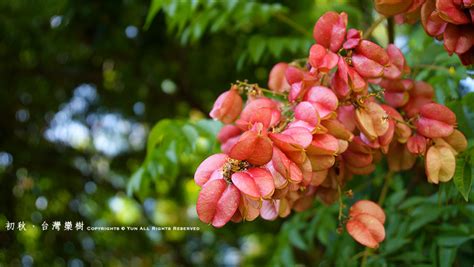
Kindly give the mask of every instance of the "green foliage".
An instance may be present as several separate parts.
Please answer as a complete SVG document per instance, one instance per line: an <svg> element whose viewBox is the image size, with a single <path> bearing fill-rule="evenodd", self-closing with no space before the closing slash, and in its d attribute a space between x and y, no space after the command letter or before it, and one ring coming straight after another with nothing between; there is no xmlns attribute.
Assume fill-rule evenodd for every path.
<svg viewBox="0 0 474 267"><path fill-rule="evenodd" d="M164 119L156 124L150 132L148 137L146 158L142 164L135 172L132 176L128 184L127 189L128 194L136 193L142 200L150 196L164 197L172 192L186 191L186 189L181 187L184 183L183 178L189 179L192 175L197 166L203 159L217 150L217 146L215 137L220 127L220 123L212 120L202 120L195 122L180 120Z"/></svg>
<svg viewBox="0 0 474 267"><path fill-rule="evenodd" d="M250 34L257 31L262 34L261 28L271 23L291 20L287 17L289 13L287 8L278 3L272 4L241 1L180 1L152 0L144 28L148 29L155 17L161 10L166 18L168 31L178 37L182 45L192 44L211 34L223 33L230 36L240 36L234 39L238 50L230 53L236 55L237 68L241 70L247 62L258 63L264 58L270 56L274 58L280 58L283 53L300 54L308 50L311 43L310 30L304 35L284 35L278 34L272 35Z"/></svg>
<svg viewBox="0 0 474 267"><path fill-rule="evenodd" d="M474 172L473 173L472 155L473 149L467 152L472 152L470 153L466 153L457 157L456 162L456 171L453 180L455 185L458 190L462 195L467 202L468 200L472 185L473 176Z"/></svg>

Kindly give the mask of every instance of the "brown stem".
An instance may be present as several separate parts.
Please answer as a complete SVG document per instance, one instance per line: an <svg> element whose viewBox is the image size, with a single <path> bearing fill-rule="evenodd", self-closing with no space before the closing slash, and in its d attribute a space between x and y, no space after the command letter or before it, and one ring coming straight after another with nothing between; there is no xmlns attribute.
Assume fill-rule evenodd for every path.
<svg viewBox="0 0 474 267"><path fill-rule="evenodd" d="M395 32L394 21L393 17L391 17L387 19L387 24L388 40L389 44L395 42Z"/></svg>
<svg viewBox="0 0 474 267"><path fill-rule="evenodd" d="M256 83L254 84L249 83L246 81L237 81L236 84L239 88L247 92L248 93L252 93L250 92L255 91L264 93L268 93L274 95L278 95L286 97L287 95L286 93L276 92L266 88L261 87L257 84Z"/></svg>
<svg viewBox="0 0 474 267"><path fill-rule="evenodd" d="M417 128L408 122L402 121L395 118L391 116L390 119L391 119L396 122L399 123L407 125L410 128L416 130Z"/></svg>
<svg viewBox="0 0 474 267"><path fill-rule="evenodd" d="M339 199L338 197L339 201L339 211L338 216L339 224L341 224L341 222L343 215L343 203L342 196L341 187L338 183L337 190L338 188Z"/></svg>

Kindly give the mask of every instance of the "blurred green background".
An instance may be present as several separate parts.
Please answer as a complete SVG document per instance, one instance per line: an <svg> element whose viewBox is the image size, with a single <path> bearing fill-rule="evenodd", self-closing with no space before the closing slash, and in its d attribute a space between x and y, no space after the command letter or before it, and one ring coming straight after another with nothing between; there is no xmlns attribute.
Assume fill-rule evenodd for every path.
<svg viewBox="0 0 474 267"><path fill-rule="evenodd" d="M370 0L234 1L174 1L104 0L100 1L24 0L0 1L0 266L215 266L275 266L358 266L364 249L346 234L337 234L337 206L325 206L318 202L310 210L271 222L260 220L238 224L231 223L219 230L199 222L195 210L198 188L192 180L193 172L200 161L219 149L214 136L221 125L206 119L215 98L237 79L247 79L265 86L269 70L274 63L305 57L312 42L312 27L320 15L329 10L348 12L350 26L366 30L377 17ZM384 208L388 214L386 242L366 262L370 266L472 266L474 257L474 203L465 201L452 182L438 186L427 184L420 160L414 170L395 175ZM459 128L466 134L472 147L474 123L474 82L472 72L459 65L457 57L449 57L440 43L426 36L421 25L396 26L396 43L406 54L413 69L412 78L429 81L435 88L438 101L452 107L458 116ZM54 221L83 221L85 226L200 226L200 231L41 231L44 220L50 224ZM344 200L347 206L359 198L377 199L386 169L384 162L371 177L357 177L347 186L354 191L354 198ZM382 24L374 32L375 41L387 45L386 26ZM5 231L7 222L26 222L26 231ZM466 172L472 169L470 154L466 154Z"/></svg>

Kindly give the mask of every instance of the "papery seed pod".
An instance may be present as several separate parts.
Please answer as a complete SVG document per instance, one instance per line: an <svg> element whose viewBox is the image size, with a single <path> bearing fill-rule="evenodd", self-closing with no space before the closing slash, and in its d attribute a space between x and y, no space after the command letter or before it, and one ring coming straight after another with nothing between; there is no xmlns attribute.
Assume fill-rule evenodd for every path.
<svg viewBox="0 0 474 267"><path fill-rule="evenodd" d="M335 157L331 155L312 155L308 154L307 156L311 163L313 172L314 171L322 171L332 167L334 165L335 161Z"/></svg>
<svg viewBox="0 0 474 267"><path fill-rule="evenodd" d="M389 55L387 53L382 47L370 41L366 40L362 40L359 45L354 49L356 53L376 62L381 65L384 66L388 65L390 61Z"/></svg>
<svg viewBox="0 0 474 267"><path fill-rule="evenodd" d="M303 180L303 176L302 171L297 164L290 160L281 150L274 146L273 151L273 155L271 163L274 169L283 177L290 182L295 183L299 183ZM283 186L279 186L280 189Z"/></svg>
<svg viewBox="0 0 474 267"><path fill-rule="evenodd" d="M211 175L215 172L220 172L222 171L222 167L226 162L228 160L228 156L225 154L219 153L221 154L216 154L212 155L207 158L200 164L196 170L194 177L195 183L199 186L203 186L210 179Z"/></svg>
<svg viewBox="0 0 474 267"><path fill-rule="evenodd" d="M338 193L337 189L319 187L316 192L316 194L319 198L324 204L329 205L333 204L338 198Z"/></svg>
<svg viewBox="0 0 474 267"><path fill-rule="evenodd" d="M271 174L267 169L263 168L251 168L247 170L234 173L231 178L233 183L239 190L241 192L247 196L255 200L264 199L269 199L272 195L275 189L273 178Z"/></svg>
<svg viewBox="0 0 474 267"><path fill-rule="evenodd" d="M222 179L218 179L207 182L202 188L197 199L196 209L199 218L202 222L211 224L215 227L222 227L233 217L238 207L240 200L240 191L233 185L228 183Z"/></svg>
<svg viewBox="0 0 474 267"><path fill-rule="evenodd" d="M262 208L260 210L260 215L263 219L273 221L271 220L275 220L278 217L285 217L291 212L288 201L285 199L277 200L264 200L262 204Z"/></svg>
<svg viewBox="0 0 474 267"><path fill-rule="evenodd" d="M415 134L415 135L410 137L408 140L407 145L407 149L413 154L419 155L423 155L426 151L427 142L426 138L420 135Z"/></svg>
<svg viewBox="0 0 474 267"><path fill-rule="evenodd" d="M474 46L472 46L471 49L464 53L458 55L461 60L462 64L466 66L473 65L474 63ZM474 11L472 11L473 15L472 15L474 18ZM474 8L470 9L473 10L474 10Z"/></svg>
<svg viewBox="0 0 474 267"><path fill-rule="evenodd" d="M289 191L289 186L286 186L286 187L279 189L275 189L275 191L272 197L272 199L282 199L286 197Z"/></svg>
<svg viewBox="0 0 474 267"><path fill-rule="evenodd" d="M414 85L412 80L404 79L406 80L392 80L384 79L378 84L385 89L384 94L384 98L388 105L396 108L404 106L409 100L409 92L413 87Z"/></svg>
<svg viewBox="0 0 474 267"><path fill-rule="evenodd" d="M452 24L458 25L471 23L471 22L470 18L466 15L460 3L458 3L462 1L456 0L437 0L436 3L436 10L438 11L439 15L443 20Z"/></svg>
<svg viewBox="0 0 474 267"><path fill-rule="evenodd" d="M378 137L375 139L371 140L365 136L365 135L362 131L360 135L362 141L366 144L372 148L376 149L380 148L381 151L385 154L387 153L389 145L392 141L395 133L396 125L398 125L398 122L394 121L397 120L390 115L393 114L398 114L400 118L401 118L401 115L399 115L398 112L389 106L385 105L381 105L382 108L387 112L388 118L387 117L388 123L388 130L383 135ZM411 135L411 130L408 134L408 136ZM409 127L408 130L410 130Z"/></svg>
<svg viewBox="0 0 474 267"><path fill-rule="evenodd" d="M373 157L372 154L366 153L357 152L350 149L351 147L349 144L349 148L347 151L343 153L343 157L347 164L351 166L351 167L362 168L371 165L373 161Z"/></svg>
<svg viewBox="0 0 474 267"><path fill-rule="evenodd" d="M439 147L435 146L431 146L428 150L426 154L425 161L425 169L428 180L428 182L436 184L440 182L447 182L453 178L454 174L456 165L455 156L449 148L441 146Z"/></svg>
<svg viewBox="0 0 474 267"><path fill-rule="evenodd" d="M210 117L214 119L222 121L224 123L232 123L239 115L242 110L242 99L239 94L237 89L234 85L230 90L223 93L219 96L214 104L213 108L210 113Z"/></svg>
<svg viewBox="0 0 474 267"><path fill-rule="evenodd" d="M299 100L304 96L309 89L319 83L322 78L322 74L318 72L303 72L303 77L301 81L291 84L290 93L289 91L288 100L291 102L295 102L293 101Z"/></svg>
<svg viewBox="0 0 474 267"><path fill-rule="evenodd" d="M300 69L294 66L289 65L285 72L285 76L286 80L290 86L303 80L304 74L303 70Z"/></svg>
<svg viewBox="0 0 474 267"><path fill-rule="evenodd" d="M339 144L338 139L337 139L333 136L329 134L314 134L313 137L310 147L309 145L306 150L307 154L312 155L335 155L339 148Z"/></svg>
<svg viewBox="0 0 474 267"><path fill-rule="evenodd" d="M367 83L355 69L349 66L344 58L340 56L338 63L338 67L336 72L333 76L331 81L332 87L339 98L342 99L348 96L351 91L357 92L361 92L367 88Z"/></svg>
<svg viewBox="0 0 474 267"><path fill-rule="evenodd" d="M444 42L444 46L446 50L451 55L454 53L458 54L462 54L467 52L473 45L474 35L474 30L472 24L463 26L448 24L445 31L443 36Z"/></svg>
<svg viewBox="0 0 474 267"><path fill-rule="evenodd" d="M293 128L289 128L281 133L270 133L269 135L275 146L276 146L285 153L288 157L290 159L296 163L299 164L303 163L306 158L306 153L305 155L304 149L311 143L312 137L311 133L305 128L299 127L295 127Z"/></svg>
<svg viewBox="0 0 474 267"><path fill-rule="evenodd" d="M226 154L228 154L233 145L239 140L240 135L242 132L240 128L234 125L225 125L219 132L217 136L218 141L221 143L221 150Z"/></svg>
<svg viewBox="0 0 474 267"><path fill-rule="evenodd" d="M309 186L313 178L313 171L312 167L311 162L307 156L305 160L302 164L299 164L298 166L302 173L303 179L301 183L300 184L301 187L304 187Z"/></svg>
<svg viewBox="0 0 474 267"><path fill-rule="evenodd" d="M332 77L331 84L333 89L339 98L344 98L349 95L349 94L351 90L349 82L349 67L347 63L345 61L343 57L339 56L338 65L337 69L335 73Z"/></svg>
<svg viewBox="0 0 474 267"><path fill-rule="evenodd" d="M384 224L386 218L385 214L383 210L377 203L367 200L360 200L353 204L350 209L349 214L351 217L355 217L360 214L367 214L372 216L376 218L380 223Z"/></svg>
<svg viewBox="0 0 474 267"><path fill-rule="evenodd" d="M304 148L308 147L311 142L312 138L311 133L310 133L305 129L304 128L292 127L293 128L288 128L281 132L282 135L289 136L293 141L290 143L294 143L299 145Z"/></svg>
<svg viewBox="0 0 474 267"><path fill-rule="evenodd" d="M242 217L239 210L237 209L233 216L232 215L231 221L235 223L240 223L242 221Z"/></svg>
<svg viewBox="0 0 474 267"><path fill-rule="evenodd" d="M395 80L401 78L402 74L402 73L394 64L390 63L389 65L384 67L383 75L383 79L384 78Z"/></svg>
<svg viewBox="0 0 474 267"><path fill-rule="evenodd" d="M316 106L309 102L305 101L301 102L295 107L294 112L295 119L298 120L306 122L309 125L308 130L312 131L319 125L320 121L320 116L318 111L316 108Z"/></svg>
<svg viewBox="0 0 474 267"><path fill-rule="evenodd" d="M352 61L354 68L357 72L357 73L366 78L378 78L382 76L384 71L384 66L380 64L375 61L368 58L362 55L358 54L354 54L352 57Z"/></svg>
<svg viewBox="0 0 474 267"><path fill-rule="evenodd" d="M408 103L403 107L403 109L409 117L413 117L419 114L420 108L425 104L433 102L434 91L431 85L425 82L420 81L416 81L412 89L409 93L410 95Z"/></svg>
<svg viewBox="0 0 474 267"><path fill-rule="evenodd" d="M250 163L258 166L263 165L270 161L272 157L272 143L265 132L262 129L263 126L260 124L256 124L253 129L245 132L240 136L238 141L233 145L229 152L229 156L234 159L241 160L246 160Z"/></svg>
<svg viewBox="0 0 474 267"><path fill-rule="evenodd" d="M407 64L405 57L402 52L397 46L393 44L389 44L387 47L387 53L389 57L391 65L395 66L400 72L400 75L404 73L408 73L410 72L410 68ZM401 77L398 77L394 79L398 79ZM390 78L393 79L395 78Z"/></svg>
<svg viewBox="0 0 474 267"><path fill-rule="evenodd" d="M436 10L436 0L427 0L423 5L421 9L421 20L424 28L427 34L431 36L436 37L441 36L445 30L448 23L442 19L439 14Z"/></svg>
<svg viewBox="0 0 474 267"><path fill-rule="evenodd" d="M411 169L416 162L416 158L408 149L406 145L396 142L392 142L390 146L389 150L387 154L387 160L390 171L397 172Z"/></svg>
<svg viewBox="0 0 474 267"><path fill-rule="evenodd" d="M355 29L350 29L347 31L346 40L343 45L343 48L347 50L352 49L358 46L362 38L361 32Z"/></svg>
<svg viewBox="0 0 474 267"><path fill-rule="evenodd" d="M423 105L420 109L419 118L415 123L418 133L426 137L431 138L445 137L450 135L454 130L454 126L456 123L456 116L450 109L445 106L435 103L430 103Z"/></svg>
<svg viewBox="0 0 474 267"><path fill-rule="evenodd" d="M352 91L359 93L366 91L368 87L368 83L366 81L354 68L350 67L348 69L349 81L350 87Z"/></svg>
<svg viewBox="0 0 474 267"><path fill-rule="evenodd" d="M412 4L413 0L374 0L375 9L381 14L385 16L391 16L405 12Z"/></svg>
<svg viewBox="0 0 474 267"><path fill-rule="evenodd" d="M228 154L230 153L230 151L235 144L239 141L240 135L233 137L229 139L224 143L221 145L221 149L223 153Z"/></svg>
<svg viewBox="0 0 474 267"><path fill-rule="evenodd" d="M422 6L426 1L427 0L413 0L412 4L404 13L396 15L395 18L396 23L400 24L404 23L413 24L417 22L419 20Z"/></svg>
<svg viewBox="0 0 474 267"><path fill-rule="evenodd" d="M381 149L383 153L387 153L388 147L391 142L392 142L395 132L395 122L392 120L390 120L388 129L384 135L380 136L377 140L380 145Z"/></svg>
<svg viewBox="0 0 474 267"><path fill-rule="evenodd" d="M283 174L276 170L272 161L271 161L265 165L265 168L269 170L272 175L274 181L275 189L282 189L286 187L287 187L289 181L288 180ZM275 151L274 154L273 156L275 156Z"/></svg>
<svg viewBox="0 0 474 267"><path fill-rule="evenodd" d="M341 164L345 164L340 161L339 161L337 166L328 170L328 174L326 178L320 186L321 187L335 189L337 190L338 187L343 187L345 182L346 181L344 176L345 174L344 167L341 168Z"/></svg>
<svg viewBox="0 0 474 267"><path fill-rule="evenodd" d="M316 186L316 187L322 184L325 180L328 174L328 169L324 169L326 170L318 171L313 171L312 174L312 179L310 183L312 186Z"/></svg>
<svg viewBox="0 0 474 267"><path fill-rule="evenodd" d="M354 131L356 127L355 114L355 109L353 105L347 105L343 106L340 106L337 110L337 119L345 126L348 131L352 132Z"/></svg>
<svg viewBox="0 0 474 267"><path fill-rule="evenodd" d="M262 123L264 128L267 129L279 123L281 115L279 106L278 102L265 97L261 97L248 101L247 104L240 115L240 118L236 121L236 125L244 131L252 128L255 123Z"/></svg>
<svg viewBox="0 0 474 267"><path fill-rule="evenodd" d="M361 244L370 248L377 248L381 242L385 239L385 230L383 225L378 219L373 216L366 214L360 214L350 219L346 225L346 228L348 232L355 240Z"/></svg>
<svg viewBox="0 0 474 267"><path fill-rule="evenodd" d="M350 170L351 167L359 168L363 168L371 165L373 161L373 156L372 149L363 142L360 137L356 136L353 140L349 145L348 149L341 155Z"/></svg>
<svg viewBox="0 0 474 267"><path fill-rule="evenodd" d="M398 142L402 143L402 144L407 142L408 138L412 135L412 131L410 127L399 112L395 109L387 105L382 104L381 107L385 110L389 117L389 124L393 123L395 126L395 138L396 138ZM384 137L388 137L390 136L386 136Z"/></svg>
<svg viewBox="0 0 474 267"><path fill-rule="evenodd" d="M241 131L237 126L233 125L227 125L223 126L217 135L217 140L222 144L229 140L229 139L239 135L241 134Z"/></svg>
<svg viewBox="0 0 474 267"><path fill-rule="evenodd" d="M287 63L281 62L273 66L273 67L270 72L268 82L268 88L273 91L278 92L285 92L290 90L290 86L286 79L285 75L286 71L287 70L289 65Z"/></svg>
<svg viewBox="0 0 474 267"><path fill-rule="evenodd" d="M355 175L368 175L374 172L375 170L375 164L371 164L363 167L354 167L353 165L349 164L348 163L346 167L348 172L349 173Z"/></svg>
<svg viewBox="0 0 474 267"><path fill-rule="evenodd" d="M288 216L291 212L291 207L289 201L285 198L281 199L280 200L278 214L281 218L284 218Z"/></svg>
<svg viewBox="0 0 474 267"><path fill-rule="evenodd" d="M252 221L256 219L259 216L261 207L262 205L262 201L252 199L242 194L241 197L239 205L239 212L243 220L248 221Z"/></svg>
<svg viewBox="0 0 474 267"><path fill-rule="evenodd" d="M319 71L327 73L328 72L336 66L338 62L338 56L333 52L328 50L324 47L323 46L318 44L314 44L310 49L308 60L311 66Z"/></svg>
<svg viewBox="0 0 474 267"><path fill-rule="evenodd" d="M314 196L310 195L308 196L304 195L306 196L303 196L298 199L293 203L292 208L294 210L297 212L302 212L309 209L313 205L314 201Z"/></svg>
<svg viewBox="0 0 474 267"><path fill-rule="evenodd" d="M260 210L260 215L263 219L271 221L275 220L278 216L278 213L280 200L264 200L262 204L262 208Z"/></svg>
<svg viewBox="0 0 474 267"><path fill-rule="evenodd" d="M384 109L378 104L374 102L367 102L363 107L356 109L355 116L357 125L360 131L370 140L374 140L378 137L384 135L387 131L389 127L388 116Z"/></svg>
<svg viewBox="0 0 474 267"><path fill-rule="evenodd" d="M355 49L355 53L352 57L352 62L355 70L362 76L368 78L377 78L382 76L384 72L384 68L389 64L389 57L387 53L383 48L372 42L363 39Z"/></svg>
<svg viewBox="0 0 474 267"><path fill-rule="evenodd" d="M452 149L458 153L460 153L466 150L468 145L466 138L463 133L456 129L455 129L452 134L446 137L443 137L443 139Z"/></svg>
<svg viewBox="0 0 474 267"><path fill-rule="evenodd" d="M328 119L330 120L326 120L322 121L322 126L323 126L328 130L328 134L330 134L339 139L345 140L348 141L352 141L352 140L354 136L351 131L349 131L343 123L336 119Z"/></svg>
<svg viewBox="0 0 474 267"><path fill-rule="evenodd" d="M338 139L338 149L336 153L337 154L339 155L343 153L348 149L349 143L348 141L340 139Z"/></svg>
<svg viewBox="0 0 474 267"><path fill-rule="evenodd" d="M327 12L319 18L314 27L313 36L317 43L327 48L333 52L337 52L343 44L345 38L346 32L347 18L347 14L343 12L339 14L335 12Z"/></svg>
<svg viewBox="0 0 474 267"><path fill-rule="evenodd" d="M330 117L335 115L335 112L338 106L338 100L336 96L333 91L326 87L320 86L314 86L308 91L304 97L304 100L312 103L315 107L321 119L326 119Z"/></svg>

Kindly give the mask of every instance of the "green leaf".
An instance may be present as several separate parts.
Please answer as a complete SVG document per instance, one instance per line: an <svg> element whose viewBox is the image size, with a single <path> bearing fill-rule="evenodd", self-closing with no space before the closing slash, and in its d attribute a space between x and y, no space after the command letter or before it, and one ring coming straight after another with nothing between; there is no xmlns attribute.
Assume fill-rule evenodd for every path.
<svg viewBox="0 0 474 267"><path fill-rule="evenodd" d="M410 242L408 239L402 238L395 238L389 241L391 242L387 242L384 248L383 254L386 255L393 253L397 251L404 246Z"/></svg>
<svg viewBox="0 0 474 267"><path fill-rule="evenodd" d="M409 227L408 232L412 233L420 228L425 225L436 220L440 216L443 211L443 209L435 205L424 205L426 206L419 207L413 214L417 214L416 215L412 217L412 222Z"/></svg>
<svg viewBox="0 0 474 267"><path fill-rule="evenodd" d="M456 169L455 174L453 180L455 185L458 190L462 195L467 203L469 196L469 194L471 189L472 181L472 172L471 167L468 163L464 157L459 157L456 161Z"/></svg>
<svg viewBox="0 0 474 267"><path fill-rule="evenodd" d="M260 36L255 36L251 37L248 44L249 46L249 52L252 59L254 63L257 63L260 59L265 49L266 43L265 45L265 40Z"/></svg>
<svg viewBox="0 0 474 267"><path fill-rule="evenodd" d="M442 267L448 267L452 266L456 256L456 249L454 248L447 248L441 247L439 253L439 266Z"/></svg>
<svg viewBox="0 0 474 267"><path fill-rule="evenodd" d="M282 39L280 38L273 38L268 41L268 47L271 54L275 57L280 57L282 53L284 47L284 43Z"/></svg>
<svg viewBox="0 0 474 267"><path fill-rule="evenodd" d="M308 248L308 246L303 238L303 237L297 228L292 228L289 232L289 239L292 245L302 250L307 250Z"/></svg>
<svg viewBox="0 0 474 267"><path fill-rule="evenodd" d="M150 5L146 19L145 23L143 27L146 31L148 29L157 13L160 11L163 6L164 2L164 0L152 0L150 4Z"/></svg>
<svg viewBox="0 0 474 267"><path fill-rule="evenodd" d="M407 193L406 190L401 190L403 191L396 192L392 194L392 195L388 197L386 202L387 204L387 206L397 206L402 202L405 197L406 193Z"/></svg>
<svg viewBox="0 0 474 267"><path fill-rule="evenodd" d="M462 245L465 242L473 238L472 236L460 235L454 235L456 236L450 235L442 235L438 237L437 236L437 241L440 246L449 247L458 247Z"/></svg>
<svg viewBox="0 0 474 267"><path fill-rule="evenodd" d="M403 210L404 209L410 208L414 206L418 206L418 205L428 201L427 200L426 197L419 197L416 196L409 198L402 203L398 208Z"/></svg>
<svg viewBox="0 0 474 267"><path fill-rule="evenodd" d="M143 167L141 167L136 171L135 171L127 185L127 194L130 196L135 192L139 190L141 184L144 171Z"/></svg>
<svg viewBox="0 0 474 267"><path fill-rule="evenodd" d="M149 135L147 143L147 159L149 159L156 145L158 145L163 139L165 135L174 132L171 128L175 128L176 121L168 120L170 119L164 119L159 122L154 126Z"/></svg>

